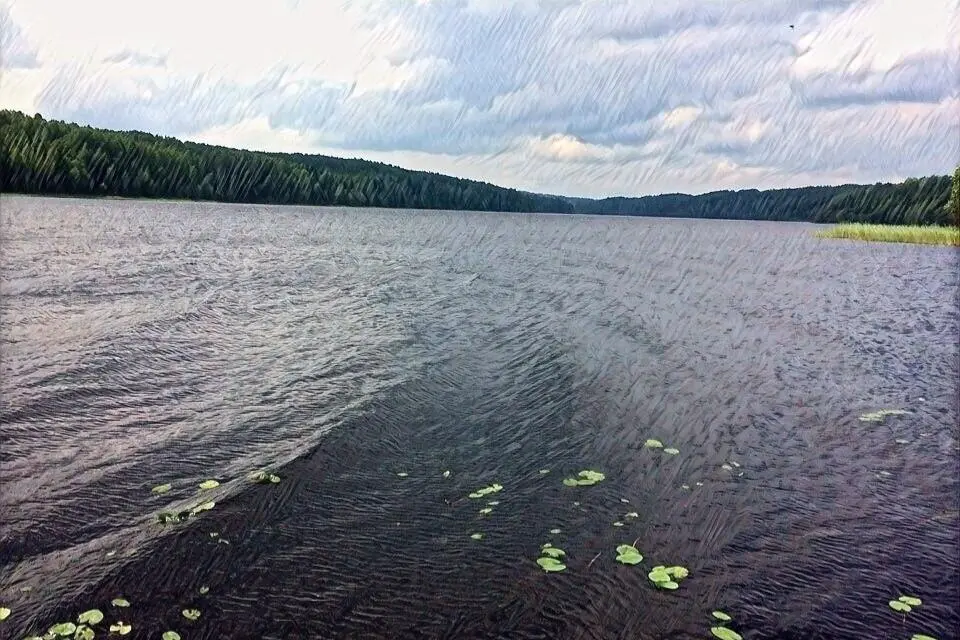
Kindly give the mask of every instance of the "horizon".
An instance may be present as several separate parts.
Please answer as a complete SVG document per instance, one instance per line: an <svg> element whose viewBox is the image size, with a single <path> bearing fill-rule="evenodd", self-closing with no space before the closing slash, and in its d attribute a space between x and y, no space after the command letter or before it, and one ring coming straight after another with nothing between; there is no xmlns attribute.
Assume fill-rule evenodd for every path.
<svg viewBox="0 0 960 640"><path fill-rule="evenodd" d="M198 8L184 0L135 7L116 0L61 6L54 0L0 1L0 108L116 131L141 131L191 142L271 153L299 153L372 161L540 194L593 199L900 182L908 178L950 174L957 159L956 140L960 139L960 92L954 80L960 67L960 13L950 0L920 0L909 7L894 0L768 0L736 3L675 0L649 8L611 0L361 0L336 6L293 0L235 3L213 0Z"/></svg>

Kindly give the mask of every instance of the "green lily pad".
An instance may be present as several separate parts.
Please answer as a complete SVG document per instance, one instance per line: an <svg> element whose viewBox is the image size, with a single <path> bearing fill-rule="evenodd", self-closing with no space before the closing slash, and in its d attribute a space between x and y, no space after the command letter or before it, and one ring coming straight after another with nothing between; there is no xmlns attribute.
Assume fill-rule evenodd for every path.
<svg viewBox="0 0 960 640"><path fill-rule="evenodd" d="M614 523L613 521L613 526L617 527L621 527L624 526L624 523L620 521L615 521Z"/></svg>
<svg viewBox="0 0 960 640"><path fill-rule="evenodd" d="M269 474L269 481L274 484L278 483L282 480L281 479L278 475L273 474Z"/></svg>
<svg viewBox="0 0 960 640"><path fill-rule="evenodd" d="M160 512L157 516L158 521L162 524L174 523L178 523L184 521L180 514L171 512Z"/></svg>
<svg viewBox="0 0 960 640"><path fill-rule="evenodd" d="M94 630L88 626L84 625L80 625L77 629L74 635L74 640L94 640L95 636Z"/></svg>
<svg viewBox="0 0 960 640"><path fill-rule="evenodd" d="M182 615L189 620L194 621L200 617L201 613L198 609L185 609L182 611Z"/></svg>
<svg viewBox="0 0 960 640"><path fill-rule="evenodd" d="M54 636L69 636L74 634L77 628L75 624L71 622L63 622L51 626L48 633Z"/></svg>
<svg viewBox="0 0 960 640"><path fill-rule="evenodd" d="M643 560L643 556L640 553L633 545L621 544L623 545L618 545L616 549L618 554L616 558L617 561L623 564L633 565L638 564Z"/></svg>
<svg viewBox="0 0 960 640"><path fill-rule="evenodd" d="M671 576L666 570L664 566L658 566L651 570L648 574L649 579L655 583L659 583L671 581Z"/></svg>
<svg viewBox="0 0 960 640"><path fill-rule="evenodd" d="M152 493L159 494L163 494L168 492L172 489L172 485L168 483L156 486L151 489Z"/></svg>
<svg viewBox="0 0 960 640"><path fill-rule="evenodd" d="M556 535L561 533L561 529L558 528L554 528L549 531L550 534Z"/></svg>
<svg viewBox="0 0 960 640"><path fill-rule="evenodd" d="M625 514L626 519L627 518L638 518L639 514L636 512L630 512Z"/></svg>
<svg viewBox="0 0 960 640"><path fill-rule="evenodd" d="M678 449L674 448L670 447L672 448L666 448L662 451L666 454L673 455L677 455L681 452Z"/></svg>
<svg viewBox="0 0 960 640"><path fill-rule="evenodd" d="M132 629L131 625L122 622L118 622L111 625L109 629L111 633L116 633L120 635L126 635L130 633Z"/></svg>
<svg viewBox="0 0 960 640"><path fill-rule="evenodd" d="M633 545L624 544L616 546L617 554L634 553L640 553Z"/></svg>
<svg viewBox="0 0 960 640"><path fill-rule="evenodd" d="M921 599L915 597L902 595L898 599L899 601L911 606L912 607L919 607L922 603Z"/></svg>
<svg viewBox="0 0 960 640"><path fill-rule="evenodd" d="M203 482L199 484L199 488L203 490L207 490L215 488L221 484L216 480L211 479Z"/></svg>
<svg viewBox="0 0 960 640"><path fill-rule="evenodd" d="M0 607L0 621L6 620L11 614L12 613L11 609L10 609L6 607Z"/></svg>
<svg viewBox="0 0 960 640"><path fill-rule="evenodd" d="M501 491L503 488L503 486L497 483L495 483L487 487L482 488L470 494L467 496L474 499L481 498L487 495Z"/></svg>
<svg viewBox="0 0 960 640"><path fill-rule="evenodd" d="M909 413L908 411L897 409L885 409L872 412L864 413L859 418L860 421L869 422L882 422L885 417L893 415L905 415Z"/></svg>
<svg viewBox="0 0 960 640"><path fill-rule="evenodd" d="M911 640L937 640L937 639L931 636L926 635L922 634L914 634L911 636Z"/></svg>
<svg viewBox="0 0 960 640"><path fill-rule="evenodd" d="M890 608L896 611L900 611L905 613L911 611L912 607L908 604L905 603L898 600L892 600L888 603Z"/></svg>
<svg viewBox="0 0 960 640"><path fill-rule="evenodd" d="M403 478L408 477L408 473L404 472L398 472L396 475L401 478Z"/></svg>
<svg viewBox="0 0 960 640"><path fill-rule="evenodd" d="M123 598L116 598L111 601L112 605L116 607L130 607L130 602Z"/></svg>
<svg viewBox="0 0 960 640"><path fill-rule="evenodd" d="M496 501L490 501L486 504L489 506L496 506L500 504L500 502L495 500Z"/></svg>
<svg viewBox="0 0 960 640"><path fill-rule="evenodd" d="M596 471L590 470L582 470L578 475L582 478L596 482L601 481L605 479L605 474Z"/></svg>
<svg viewBox="0 0 960 640"><path fill-rule="evenodd" d="M167 630L162 635L162 640L181 640L181 636L176 632L171 630Z"/></svg>
<svg viewBox="0 0 960 640"><path fill-rule="evenodd" d="M681 485L681 488L685 490L689 490L690 488L690 486L686 484Z"/></svg>
<svg viewBox="0 0 960 640"><path fill-rule="evenodd" d="M712 616L717 619L722 621L727 622L732 620L731 616L721 611L713 611Z"/></svg>
<svg viewBox="0 0 960 640"><path fill-rule="evenodd" d="M549 548L553 546L551 543L548 542L541 545L541 549L544 549Z"/></svg>
<svg viewBox="0 0 960 640"><path fill-rule="evenodd" d="M445 470L442 475L442 477L447 478L449 478L451 474L452 473L448 470Z"/></svg>
<svg viewBox="0 0 960 640"><path fill-rule="evenodd" d="M671 580L667 580L669 581L655 583L658 588L670 590L674 590L678 589L679 585L678 583Z"/></svg>
<svg viewBox="0 0 960 640"><path fill-rule="evenodd" d="M673 567L668 567L664 570L677 580L686 578L689 574L689 570L684 567L680 566L671 566Z"/></svg>
<svg viewBox="0 0 960 640"><path fill-rule="evenodd" d="M717 626L715 627L711 627L711 633L717 638L721 640L742 640L742 636L730 629L722 626Z"/></svg>
<svg viewBox="0 0 960 640"><path fill-rule="evenodd" d="M541 552L545 555L554 558L558 558L566 555L562 549L555 547L549 547L541 548Z"/></svg>
<svg viewBox="0 0 960 640"><path fill-rule="evenodd" d="M91 625L100 623L104 617L103 613L97 609L92 609L82 613L78 617L78 623Z"/></svg>
<svg viewBox="0 0 960 640"><path fill-rule="evenodd" d="M730 471L734 468L728 464L725 463L720 467L724 470Z"/></svg>
<svg viewBox="0 0 960 640"><path fill-rule="evenodd" d="M566 486L571 487L578 486L578 482L577 479L573 478L565 478L562 483Z"/></svg>
<svg viewBox="0 0 960 640"><path fill-rule="evenodd" d="M565 570L566 566L561 562L552 557L542 557L537 560L537 564L547 572L557 572Z"/></svg>
<svg viewBox="0 0 960 640"><path fill-rule="evenodd" d="M487 507L480 509L479 512L481 515L485 515L491 513L493 509L490 507Z"/></svg>
<svg viewBox="0 0 960 640"><path fill-rule="evenodd" d="M248 479L255 483L263 484L272 483L279 483L282 479L278 476L262 470L251 473L248 477Z"/></svg>
<svg viewBox="0 0 960 640"><path fill-rule="evenodd" d="M548 469L540 469L539 472L540 474L544 475L549 473L551 471Z"/></svg>
<svg viewBox="0 0 960 640"><path fill-rule="evenodd" d="M472 533L470 537L475 540L480 540L484 537L482 533Z"/></svg>
<svg viewBox="0 0 960 640"><path fill-rule="evenodd" d="M644 447L649 448L663 448L663 443L656 439L647 439L644 444Z"/></svg>
<svg viewBox="0 0 960 640"><path fill-rule="evenodd" d="M202 586L199 588L199 592L202 596L203 595L207 594L210 590L208 586Z"/></svg>
<svg viewBox="0 0 960 640"><path fill-rule="evenodd" d="M197 505L190 510L190 515L196 515L204 511L210 510L214 508L216 503L213 501L208 501Z"/></svg>

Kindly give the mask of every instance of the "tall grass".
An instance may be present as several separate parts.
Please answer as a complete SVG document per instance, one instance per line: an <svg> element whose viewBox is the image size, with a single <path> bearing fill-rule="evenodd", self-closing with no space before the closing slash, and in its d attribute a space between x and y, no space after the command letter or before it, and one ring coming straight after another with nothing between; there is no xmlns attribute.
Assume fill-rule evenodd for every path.
<svg viewBox="0 0 960 640"><path fill-rule="evenodd" d="M960 246L960 227L950 226L918 226L851 223L841 223L833 226L828 229L816 232L816 237L848 239L868 241L908 243Z"/></svg>

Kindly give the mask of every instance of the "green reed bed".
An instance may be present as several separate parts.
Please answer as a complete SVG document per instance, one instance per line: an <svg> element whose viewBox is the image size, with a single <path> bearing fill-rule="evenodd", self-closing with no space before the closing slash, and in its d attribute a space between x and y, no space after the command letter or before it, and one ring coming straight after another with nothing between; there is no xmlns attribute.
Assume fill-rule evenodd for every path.
<svg viewBox="0 0 960 640"><path fill-rule="evenodd" d="M843 223L831 227L827 229L816 232L816 237L860 240L867 241L909 243L939 245L960 246L960 227L950 226L889 225L854 223Z"/></svg>

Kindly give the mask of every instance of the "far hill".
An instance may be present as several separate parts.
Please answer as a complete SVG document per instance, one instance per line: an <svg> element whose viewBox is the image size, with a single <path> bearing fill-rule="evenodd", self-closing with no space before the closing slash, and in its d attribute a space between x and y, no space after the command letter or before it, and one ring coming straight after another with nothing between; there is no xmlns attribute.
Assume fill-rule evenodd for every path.
<svg viewBox="0 0 960 640"><path fill-rule="evenodd" d="M223 202L489 211L575 213L615 215L832 222L852 221L895 224L948 224L946 205L951 187L950 176L933 176L892 184L825 186L772 190L721 191L699 195L674 194L599 199L571 198L533 193L429 172L415 171L371 161L302 154L256 152L189 142L135 131L119 132L28 116L18 111L4 110L0 112L0 191L30 194L207 200Z"/></svg>

